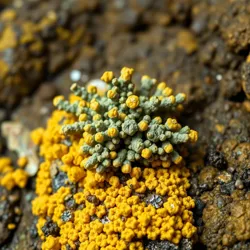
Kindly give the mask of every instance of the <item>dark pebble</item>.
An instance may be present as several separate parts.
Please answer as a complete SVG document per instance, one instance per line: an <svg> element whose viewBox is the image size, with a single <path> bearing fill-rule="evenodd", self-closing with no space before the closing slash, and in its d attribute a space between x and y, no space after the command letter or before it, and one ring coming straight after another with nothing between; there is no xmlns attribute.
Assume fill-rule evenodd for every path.
<svg viewBox="0 0 250 250"><path fill-rule="evenodd" d="M92 203L96 206L98 206L100 204L100 200L94 195L89 195L88 197L87 195L87 200Z"/></svg>
<svg viewBox="0 0 250 250"><path fill-rule="evenodd" d="M219 169L222 169L226 167L227 166L227 162L225 158L223 153L218 151L215 151L217 150L213 147L210 147L208 150L207 157L206 155L207 164L210 165L211 165Z"/></svg>
<svg viewBox="0 0 250 250"><path fill-rule="evenodd" d="M42 229L42 231L47 238L49 235L54 236L54 237L59 236L59 229L58 225L54 222L53 223L50 219L49 221L46 221L44 225L41 229Z"/></svg>
<svg viewBox="0 0 250 250"><path fill-rule="evenodd" d="M213 187L208 187L210 186L206 183L203 183L199 185L199 188L201 192L204 192L209 190Z"/></svg>
<svg viewBox="0 0 250 250"><path fill-rule="evenodd" d="M62 172L58 172L60 173L56 175L52 181L52 184L53 192L55 192L61 187L66 185L66 181L68 181L68 177L66 173Z"/></svg>
<svg viewBox="0 0 250 250"><path fill-rule="evenodd" d="M195 209L195 214L198 215L200 215L201 217L204 207L205 207L205 203L199 198L197 198L199 197L195 198L195 207L194 211Z"/></svg>
<svg viewBox="0 0 250 250"><path fill-rule="evenodd" d="M229 195L234 191L235 187L234 182L230 182L225 184L224 184L220 186L220 190L222 194Z"/></svg>
<svg viewBox="0 0 250 250"><path fill-rule="evenodd" d="M77 205L74 199L72 198L69 199L65 201L65 205L67 209L75 209Z"/></svg>

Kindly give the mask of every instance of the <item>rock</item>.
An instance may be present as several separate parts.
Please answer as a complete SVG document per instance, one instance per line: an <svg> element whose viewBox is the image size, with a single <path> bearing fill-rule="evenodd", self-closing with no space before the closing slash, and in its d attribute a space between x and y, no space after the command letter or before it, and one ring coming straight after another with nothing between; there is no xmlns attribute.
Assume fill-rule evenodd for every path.
<svg viewBox="0 0 250 250"><path fill-rule="evenodd" d="M56 223L53 222L49 220L48 222L47 220L42 228L42 231L47 238L50 235L55 237L59 235L59 228Z"/></svg>
<svg viewBox="0 0 250 250"><path fill-rule="evenodd" d="M226 167L227 165L227 163L222 152L216 151L215 148L212 148L210 147L207 154L207 162L208 164L213 166L219 169L222 169Z"/></svg>
<svg viewBox="0 0 250 250"><path fill-rule="evenodd" d="M8 224L12 223L16 225L17 224L19 223L20 217L21 214L16 214L15 211L18 208L20 200L20 193L18 190L8 191L4 188L0 186L0 198L1 196L0 203L0 248L6 242L13 233L13 231L8 229Z"/></svg>
<svg viewBox="0 0 250 250"><path fill-rule="evenodd" d="M243 182L239 179L237 179L235 183L235 187L238 189L243 189L244 187Z"/></svg>
<svg viewBox="0 0 250 250"><path fill-rule="evenodd" d="M63 172L59 172L54 178L52 182L52 187L54 192L56 192L60 187L65 186L66 186L66 184L68 180L67 174Z"/></svg>

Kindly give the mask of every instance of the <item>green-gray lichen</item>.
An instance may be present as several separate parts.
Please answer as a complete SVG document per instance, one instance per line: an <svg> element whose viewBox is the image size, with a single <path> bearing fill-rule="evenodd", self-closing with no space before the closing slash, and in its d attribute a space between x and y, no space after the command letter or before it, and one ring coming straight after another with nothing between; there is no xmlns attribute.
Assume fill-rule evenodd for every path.
<svg viewBox="0 0 250 250"><path fill-rule="evenodd" d="M182 127L176 120L172 118L174 113L181 108L186 96L181 93L174 95L172 89L162 82L156 86L156 80L152 79L147 76L142 77L140 90L136 90L135 86L131 80L133 70L128 68L123 68L119 78L115 78L112 72L105 72L101 79L108 83L108 90L102 95L98 94L96 87L91 86L87 89L76 84L72 84L71 91L81 99L72 103L61 97L56 97L54 103L57 108L73 114L78 117L78 121L73 124L63 126L61 131L65 134L78 133L82 133L84 143L81 148L82 153L90 155L88 159L81 163L86 169L95 168L97 172L107 171L110 166L116 168L122 167L123 172L127 172L135 162L147 166L151 164L161 164L168 167L171 163L179 164L182 158L178 152L178 144L197 141L197 132L186 126Z"/></svg>

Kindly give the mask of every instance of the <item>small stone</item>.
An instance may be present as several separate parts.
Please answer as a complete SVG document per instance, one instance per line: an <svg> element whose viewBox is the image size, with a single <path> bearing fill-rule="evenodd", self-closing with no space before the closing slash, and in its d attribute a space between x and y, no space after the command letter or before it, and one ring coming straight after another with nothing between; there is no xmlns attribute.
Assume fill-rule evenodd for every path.
<svg viewBox="0 0 250 250"><path fill-rule="evenodd" d="M67 222L72 220L73 218L72 212L69 210L65 210L67 211L64 211L61 217L62 221Z"/></svg>
<svg viewBox="0 0 250 250"><path fill-rule="evenodd" d="M17 203L15 202L19 201L20 197L18 193L14 193L8 196L9 203L10 202L12 204Z"/></svg>
<svg viewBox="0 0 250 250"><path fill-rule="evenodd" d="M94 195L89 195L88 197L87 195L87 200L92 203L96 206L98 206L100 204L100 200Z"/></svg>
<svg viewBox="0 0 250 250"><path fill-rule="evenodd" d="M55 192L61 187L66 185L66 180L67 182L68 178L67 174L63 172L58 172L60 173L56 175L54 179L53 177L52 183L52 187L54 192Z"/></svg>
<svg viewBox="0 0 250 250"><path fill-rule="evenodd" d="M222 194L229 195L234 191L235 187L233 180L232 182L224 184L220 186L220 190Z"/></svg>
<svg viewBox="0 0 250 250"><path fill-rule="evenodd" d="M155 194L151 194L147 197L146 198L146 203L149 204L153 205L156 209L160 208L163 204L163 198L159 195Z"/></svg>
<svg viewBox="0 0 250 250"><path fill-rule="evenodd" d="M240 189L240 190L244 188L243 182L239 179L237 179L235 183L235 187L238 189Z"/></svg>
<svg viewBox="0 0 250 250"><path fill-rule="evenodd" d="M195 213L196 215L200 215L201 217L202 213L202 212L205 206L205 204L200 198L196 198L195 201Z"/></svg>
<svg viewBox="0 0 250 250"><path fill-rule="evenodd" d="M55 237L59 235L59 229L58 225L54 222L50 220L48 221L46 221L44 225L41 229L45 236L48 237L49 235L54 236L55 236Z"/></svg>
<svg viewBox="0 0 250 250"><path fill-rule="evenodd" d="M218 208L220 208L220 210L223 206L224 208L225 202L221 196L219 198L218 196L217 203Z"/></svg>
<svg viewBox="0 0 250 250"><path fill-rule="evenodd" d="M236 168L230 167L228 168L228 172L233 173L234 173L235 169Z"/></svg>
<svg viewBox="0 0 250 250"><path fill-rule="evenodd" d="M208 164L213 166L219 169L225 168L227 166L227 162L225 158L223 153L218 151L216 151L216 149L212 147L210 147L207 154L207 160Z"/></svg>
<svg viewBox="0 0 250 250"><path fill-rule="evenodd" d="M65 201L65 204L66 208L71 209L75 209L77 204L76 204L75 200L71 197L71 198Z"/></svg>

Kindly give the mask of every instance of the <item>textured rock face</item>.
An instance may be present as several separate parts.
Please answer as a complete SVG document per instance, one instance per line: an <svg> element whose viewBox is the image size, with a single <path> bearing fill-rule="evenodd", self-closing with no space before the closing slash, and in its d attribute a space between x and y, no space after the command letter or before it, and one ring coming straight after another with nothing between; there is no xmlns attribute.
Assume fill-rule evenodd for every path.
<svg viewBox="0 0 250 250"><path fill-rule="evenodd" d="M221 195L219 190L214 190L212 194L208 197L206 193L201 198L206 204L203 214L202 218L204 223L204 229L203 233L201 237L202 241L207 245L209 249L213 249L230 248L235 245L239 242L243 242L249 240L249 213L247 210L247 206L249 206L249 199L248 195L241 192L234 191L231 196Z"/></svg>
<svg viewBox="0 0 250 250"><path fill-rule="evenodd" d="M223 108L221 104L214 104L213 109L205 110L203 116L205 123L210 124L211 129L207 132L211 135L210 146L206 152L205 160L205 164L201 162L202 169L198 175L198 184L194 178L190 192L198 194L198 195L203 204L201 212L202 220L197 218L198 231L202 242L209 249L247 249L248 246L246 242L249 238L249 212L245 210L249 203L249 172L250 160L248 151L249 149L249 129L248 124L249 114L245 111L243 107L236 104L230 104L229 110ZM221 113L220 118L216 119L217 113ZM219 163L223 163L223 168ZM193 166L200 163L196 162ZM222 114L221 110L224 109Z"/></svg>
<svg viewBox="0 0 250 250"><path fill-rule="evenodd" d="M82 46L83 37L85 32L87 19L93 7L94 9L96 4L82 4L81 1L75 0L69 4L69 1L53 1L33 2L29 1L22 3L20 7L15 5L3 11L0 16L1 33L0 44L0 104L11 107L19 101L20 97L28 95L31 91L37 87L46 76L55 74L66 65L73 61Z"/></svg>
<svg viewBox="0 0 250 250"><path fill-rule="evenodd" d="M8 191L2 187L0 187L0 195L2 199L1 198L0 205L0 245L3 245L13 232L12 230L8 230L8 224L17 223L20 221L20 218L21 214L19 214L19 215L15 212L20 211L19 205L20 207L20 194L18 190L14 191Z"/></svg>

